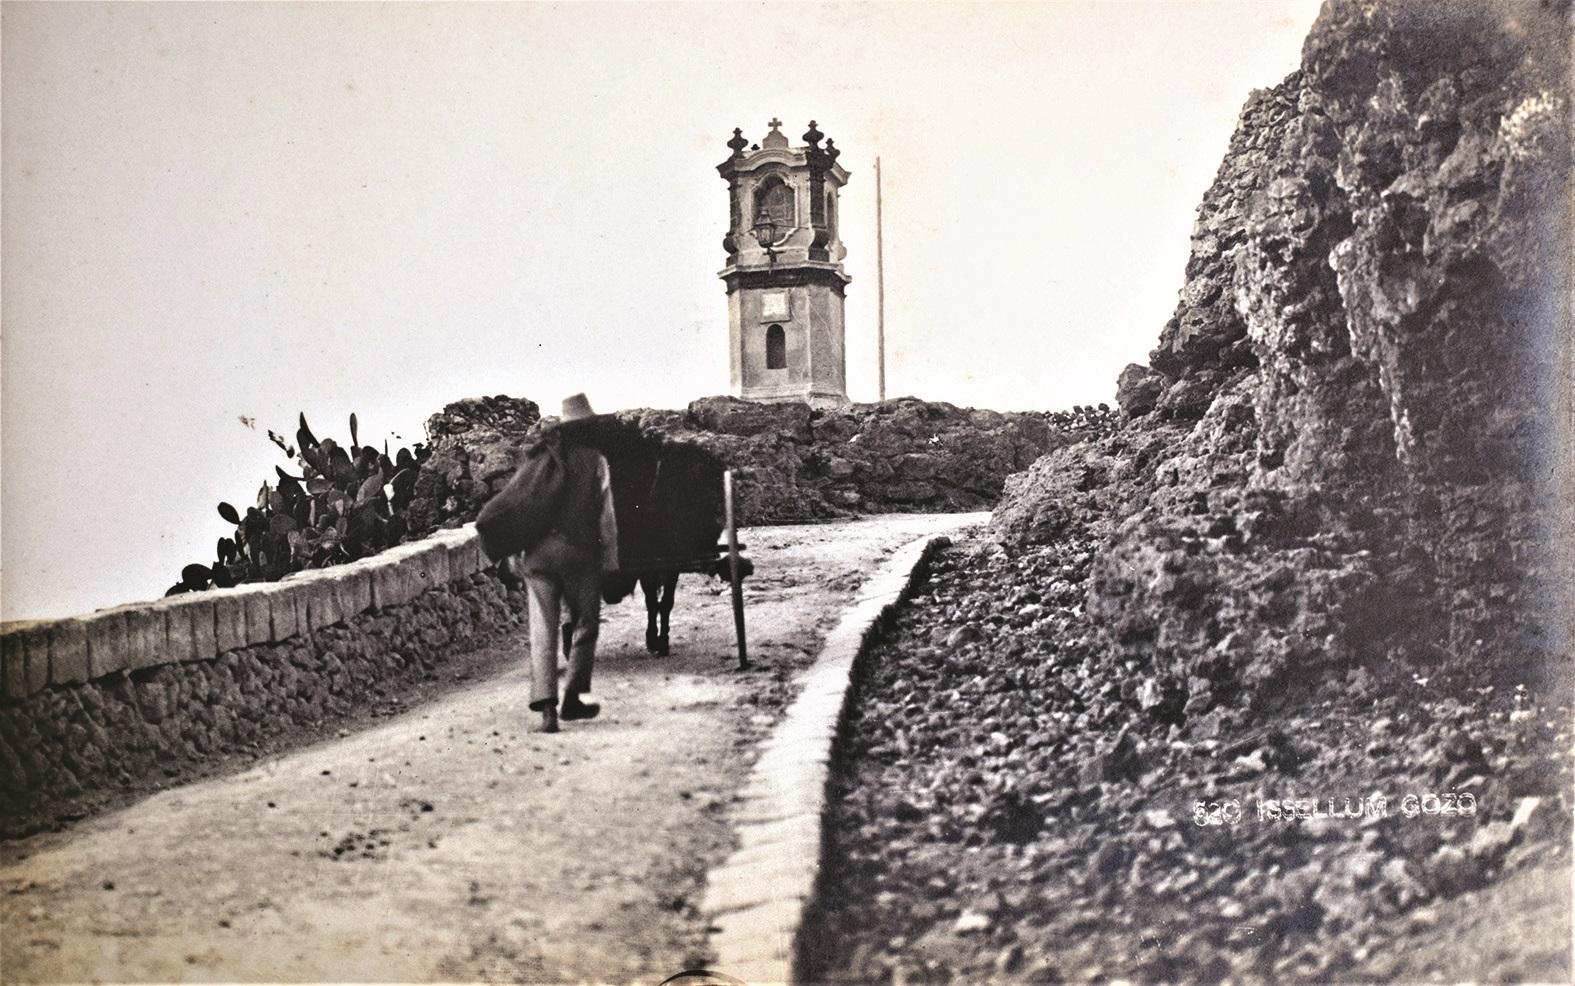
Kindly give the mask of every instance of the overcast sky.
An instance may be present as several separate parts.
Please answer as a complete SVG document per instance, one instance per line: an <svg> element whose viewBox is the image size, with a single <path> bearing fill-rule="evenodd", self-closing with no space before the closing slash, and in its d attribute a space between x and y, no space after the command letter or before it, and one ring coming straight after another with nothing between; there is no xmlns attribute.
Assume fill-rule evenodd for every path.
<svg viewBox="0 0 1575 986"><path fill-rule="evenodd" d="M1216 169L1244 98L1295 69L1316 0L982 5L655 5L5 4L3 8L3 149L3 513L0 604L5 619L60 615L161 594L188 561L209 561L225 526L213 505L249 502L281 457L264 430L290 431L304 409L318 434L344 438L354 410L363 440L420 441L425 417L461 396L527 395L551 412L565 394L584 389L598 409L674 406L727 390L726 301L719 279L728 197L715 170L735 125L755 142L777 114L796 143L811 119L843 149L849 388L854 400L875 399L874 157L883 158L889 393L999 409L1052 409L1109 400L1122 365L1145 360L1180 288L1194 208Z"/></svg>

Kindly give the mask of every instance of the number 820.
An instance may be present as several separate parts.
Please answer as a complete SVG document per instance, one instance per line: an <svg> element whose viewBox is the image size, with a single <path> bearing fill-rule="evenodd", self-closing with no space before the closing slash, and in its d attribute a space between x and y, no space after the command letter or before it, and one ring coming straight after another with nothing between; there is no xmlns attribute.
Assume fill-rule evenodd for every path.
<svg viewBox="0 0 1575 986"><path fill-rule="evenodd" d="M1220 825L1235 825L1242 820L1242 808L1239 800L1232 799L1218 802L1195 801L1192 810L1194 823L1199 826Z"/></svg>

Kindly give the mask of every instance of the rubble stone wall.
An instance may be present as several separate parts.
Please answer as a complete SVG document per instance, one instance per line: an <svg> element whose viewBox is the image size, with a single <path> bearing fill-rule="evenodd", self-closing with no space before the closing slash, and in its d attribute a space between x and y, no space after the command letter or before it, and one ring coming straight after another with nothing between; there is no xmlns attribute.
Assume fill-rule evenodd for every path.
<svg viewBox="0 0 1575 986"><path fill-rule="evenodd" d="M355 563L290 575L281 581L175 596L64 619L6 624L0 636L0 831L51 802L65 801L188 761L245 748L276 732L309 725L380 695L398 696L400 683L427 674L444 658L520 622L521 609L488 571L472 527L445 531Z"/></svg>

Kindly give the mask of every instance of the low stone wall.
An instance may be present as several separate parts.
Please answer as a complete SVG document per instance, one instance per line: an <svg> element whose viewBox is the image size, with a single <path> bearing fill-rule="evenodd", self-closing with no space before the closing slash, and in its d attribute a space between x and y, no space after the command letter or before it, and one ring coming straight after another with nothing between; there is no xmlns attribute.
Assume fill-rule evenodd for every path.
<svg viewBox="0 0 1575 986"><path fill-rule="evenodd" d="M311 726L381 694L397 696L399 683L426 674L444 658L522 621L522 609L487 567L472 527L446 531L354 563L293 574L278 582L180 595L64 619L7 624L0 633L0 832L48 808L194 760L248 747L280 732Z"/></svg>

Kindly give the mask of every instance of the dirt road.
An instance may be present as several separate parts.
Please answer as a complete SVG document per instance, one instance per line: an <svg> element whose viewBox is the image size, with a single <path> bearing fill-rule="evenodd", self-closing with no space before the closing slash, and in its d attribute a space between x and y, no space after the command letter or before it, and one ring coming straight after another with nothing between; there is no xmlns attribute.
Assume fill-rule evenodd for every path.
<svg viewBox="0 0 1575 986"><path fill-rule="evenodd" d="M549 737L525 731L528 679L517 639L460 663L472 676L429 702L347 735L260 762L238 773L176 788L66 830L0 845L0 979L7 981L242 981L405 980L656 981L705 961L705 926L698 912L705 871L731 848L727 810L754 757L753 748L794 692L793 680L874 563L904 542L957 524L957 517L894 516L843 524L755 529L745 533L759 573L746 583L751 650L758 670L735 672L730 608L722 586L688 575L680 586L670 658L648 658L643 649L644 607L635 599L607 609L595 689L603 715Z"/></svg>

